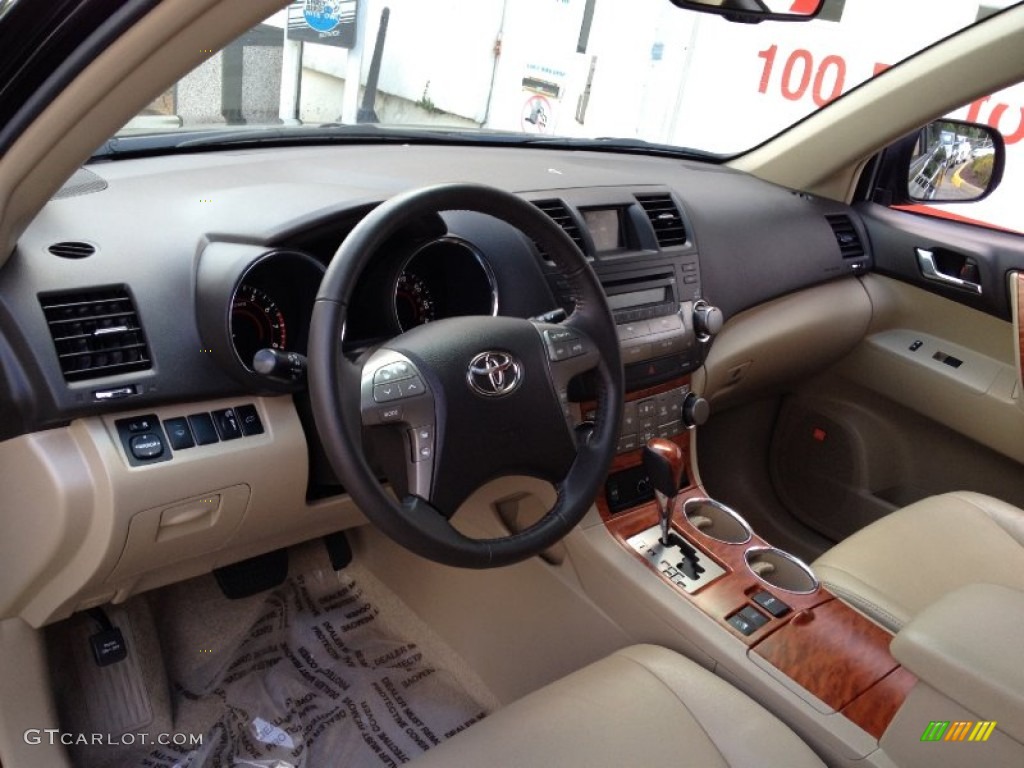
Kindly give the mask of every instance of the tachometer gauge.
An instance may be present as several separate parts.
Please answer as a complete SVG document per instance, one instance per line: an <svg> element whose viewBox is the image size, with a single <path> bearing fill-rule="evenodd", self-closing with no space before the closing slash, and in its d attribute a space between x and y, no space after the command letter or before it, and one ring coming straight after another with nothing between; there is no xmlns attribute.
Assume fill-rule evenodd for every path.
<svg viewBox="0 0 1024 768"><path fill-rule="evenodd" d="M241 361L246 367L251 369L253 358L256 352L263 348L286 349L287 339L287 327L284 315L271 297L263 290L244 284L236 291L231 310L231 330L234 347Z"/></svg>
<svg viewBox="0 0 1024 768"><path fill-rule="evenodd" d="M396 285L394 302L396 314L400 328L404 332L412 328L437 319L437 306L431 291L425 281L419 276L410 272L403 272L399 277Z"/></svg>

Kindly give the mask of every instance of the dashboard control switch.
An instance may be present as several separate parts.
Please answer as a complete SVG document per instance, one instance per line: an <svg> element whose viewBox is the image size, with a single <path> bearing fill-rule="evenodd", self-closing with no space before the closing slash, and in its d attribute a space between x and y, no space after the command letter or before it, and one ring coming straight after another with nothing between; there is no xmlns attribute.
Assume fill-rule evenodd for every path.
<svg viewBox="0 0 1024 768"><path fill-rule="evenodd" d="M695 394L691 393L686 396L683 405L683 421L688 428L694 428L703 425L707 421L710 416L710 406L707 400Z"/></svg>
<svg viewBox="0 0 1024 768"><path fill-rule="evenodd" d="M294 352L287 352L278 349L264 348L255 353L252 363L253 370L257 373L281 381L293 383L301 383L305 382L308 363L304 355Z"/></svg>
<svg viewBox="0 0 1024 768"><path fill-rule="evenodd" d="M264 433L264 427L257 410L255 406L251 404L247 404L235 407L235 413L242 431L245 436L259 435Z"/></svg>
<svg viewBox="0 0 1024 768"><path fill-rule="evenodd" d="M213 421L209 413L201 413L188 416L188 420L198 445L205 445L219 442L219 438L214 426Z"/></svg>
<svg viewBox="0 0 1024 768"><path fill-rule="evenodd" d="M701 340L706 341L721 331L724 323L724 316L720 309L701 301L694 306L693 315L694 328Z"/></svg>
<svg viewBox="0 0 1024 768"><path fill-rule="evenodd" d="M212 414L216 428L222 440L227 441L242 437L242 432L236 415L233 409L223 409L212 412Z"/></svg>
<svg viewBox="0 0 1024 768"><path fill-rule="evenodd" d="M167 434L170 445L173 450L181 450L195 447L195 443L186 418L173 418L168 419L163 422L165 430Z"/></svg>
<svg viewBox="0 0 1024 768"><path fill-rule="evenodd" d="M132 437L130 441L130 447L132 455L140 461L144 461L160 457L164 452L164 445L160 436L154 433L144 433Z"/></svg>

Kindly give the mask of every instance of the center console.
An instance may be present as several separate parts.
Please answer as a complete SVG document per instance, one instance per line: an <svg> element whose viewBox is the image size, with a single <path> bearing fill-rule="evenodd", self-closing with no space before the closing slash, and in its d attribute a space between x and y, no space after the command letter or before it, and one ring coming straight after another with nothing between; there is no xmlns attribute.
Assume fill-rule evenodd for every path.
<svg viewBox="0 0 1024 768"><path fill-rule="evenodd" d="M809 566L758 537L738 512L708 497L700 486L685 478L680 491L667 501L671 530L668 546L661 540L658 505L647 502L617 512L607 495L597 503L605 526L617 542L666 584L717 624L726 635L746 646L748 659L785 687L799 690L806 701L823 714L839 714L879 740L917 680L888 651L893 636L844 604L819 584ZM688 452L681 450L682 459L689 461Z"/></svg>

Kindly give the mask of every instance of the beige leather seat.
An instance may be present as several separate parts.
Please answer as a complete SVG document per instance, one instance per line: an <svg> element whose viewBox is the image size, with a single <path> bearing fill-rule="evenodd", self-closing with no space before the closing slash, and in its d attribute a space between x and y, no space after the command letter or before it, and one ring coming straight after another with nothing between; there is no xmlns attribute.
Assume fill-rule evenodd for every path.
<svg viewBox="0 0 1024 768"><path fill-rule="evenodd" d="M774 766L799 768L824 765L786 725L752 700L716 676L674 652L654 646L635 646L621 650L510 705L413 761L417 768L497 767L592 768L621 768L625 766Z"/></svg>
<svg viewBox="0 0 1024 768"><path fill-rule="evenodd" d="M855 608L895 632L928 605L965 584L993 583L1024 591L1024 511L992 497L970 492L955 492L928 498L899 510L868 526L828 551L813 564L813 569L825 587Z"/></svg>

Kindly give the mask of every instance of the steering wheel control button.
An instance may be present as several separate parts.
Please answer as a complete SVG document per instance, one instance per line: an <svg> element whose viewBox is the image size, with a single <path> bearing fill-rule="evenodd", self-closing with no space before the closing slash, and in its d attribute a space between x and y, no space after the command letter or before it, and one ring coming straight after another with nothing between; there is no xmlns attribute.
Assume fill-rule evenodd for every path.
<svg viewBox="0 0 1024 768"><path fill-rule="evenodd" d="M238 406L234 409L243 435L248 436L258 435L264 433L264 427L257 410L255 406L251 404Z"/></svg>
<svg viewBox="0 0 1024 768"><path fill-rule="evenodd" d="M212 419L209 413L200 413L188 416L188 420L195 438L196 442L200 446L219 442L219 438Z"/></svg>
<svg viewBox="0 0 1024 768"><path fill-rule="evenodd" d="M409 436L412 448L412 459L414 463L432 461L434 453L434 431L432 426L426 425L409 430Z"/></svg>
<svg viewBox="0 0 1024 768"><path fill-rule="evenodd" d="M144 433L133 437L130 439L130 448L132 456L141 461L146 461L160 457L165 452L163 441L160 436L154 433Z"/></svg>
<svg viewBox="0 0 1024 768"><path fill-rule="evenodd" d="M415 375L400 381L374 385L373 390L373 398L376 403L387 403L418 396L426 393L426 388L419 376Z"/></svg>
<svg viewBox="0 0 1024 768"><path fill-rule="evenodd" d="M182 450L194 447L195 443L186 418L172 418L164 421L163 423L170 445L173 450Z"/></svg>
<svg viewBox="0 0 1024 768"><path fill-rule="evenodd" d="M242 437L242 431L234 410L229 408L215 411L212 414L216 428L222 440L227 441L237 439Z"/></svg>
<svg viewBox="0 0 1024 768"><path fill-rule="evenodd" d="M752 600L774 617L778 618L783 616L790 612L791 608L786 604L767 591L762 591L752 596Z"/></svg>
<svg viewBox="0 0 1024 768"><path fill-rule="evenodd" d="M375 403L385 403L401 399L403 395L400 385L396 382L392 383L382 384L374 386L373 395Z"/></svg>
<svg viewBox="0 0 1024 768"><path fill-rule="evenodd" d="M403 421L404 417L404 412L402 406L390 406L386 407L381 407L378 411L378 420L382 423L399 423Z"/></svg>
<svg viewBox="0 0 1024 768"><path fill-rule="evenodd" d="M385 384L410 378L416 374L415 370L410 364L403 362L398 362L382 367L375 372L373 381L375 385Z"/></svg>
<svg viewBox="0 0 1024 768"><path fill-rule="evenodd" d="M476 355L470 362L467 372L467 382L472 390L483 397L494 398L510 395L518 388L522 381L523 371L519 362L510 354L498 351L489 351Z"/></svg>
<svg viewBox="0 0 1024 768"><path fill-rule="evenodd" d="M399 383L402 398L409 398L424 394L426 390L423 381L417 376L412 377Z"/></svg>

